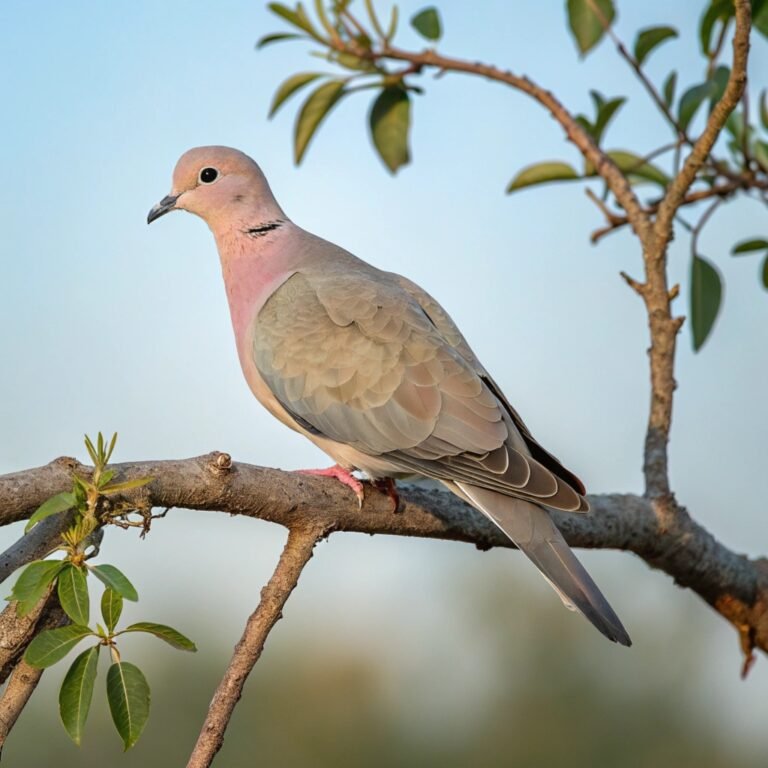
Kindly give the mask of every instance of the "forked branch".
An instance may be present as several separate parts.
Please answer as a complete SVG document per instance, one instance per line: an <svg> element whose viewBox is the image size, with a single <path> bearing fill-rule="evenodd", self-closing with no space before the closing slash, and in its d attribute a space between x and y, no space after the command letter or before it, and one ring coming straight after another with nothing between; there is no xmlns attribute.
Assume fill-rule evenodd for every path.
<svg viewBox="0 0 768 768"><path fill-rule="evenodd" d="M261 655L267 636L281 617L284 605L297 584L303 569L311 557L314 546L326 533L323 527L309 521L304 525L290 528L285 546L273 575L262 591L260 604L248 620L243 634L234 651L232 658L214 695L194 749L187 764L187 768L208 768L223 744L224 734L248 676Z"/></svg>

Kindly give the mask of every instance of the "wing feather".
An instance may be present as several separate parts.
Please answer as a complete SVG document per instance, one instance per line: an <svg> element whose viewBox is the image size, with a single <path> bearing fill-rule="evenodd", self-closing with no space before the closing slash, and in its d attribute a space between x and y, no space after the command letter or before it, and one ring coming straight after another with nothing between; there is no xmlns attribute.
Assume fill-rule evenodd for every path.
<svg viewBox="0 0 768 768"><path fill-rule="evenodd" d="M479 487L573 511L587 508L572 475L535 442L515 412L499 393L446 313L434 300L406 280L385 273L351 272L339 276L330 271L321 275L297 272L277 289L260 311L253 331L253 354L255 365L277 399L298 423L334 441L350 445L362 453L385 458L395 471L413 471L437 479L470 483Z"/></svg>

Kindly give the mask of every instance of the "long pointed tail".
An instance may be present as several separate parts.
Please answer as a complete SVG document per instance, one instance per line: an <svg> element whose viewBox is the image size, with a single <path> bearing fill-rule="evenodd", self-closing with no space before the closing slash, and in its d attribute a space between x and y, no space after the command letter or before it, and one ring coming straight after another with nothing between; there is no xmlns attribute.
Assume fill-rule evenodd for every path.
<svg viewBox="0 0 768 768"><path fill-rule="evenodd" d="M631 646L631 641L621 622L602 593L567 544L548 513L542 508L529 502L463 483L457 483L448 486L489 517L518 547L537 567L558 593L568 607L577 609L607 638L622 645Z"/></svg>

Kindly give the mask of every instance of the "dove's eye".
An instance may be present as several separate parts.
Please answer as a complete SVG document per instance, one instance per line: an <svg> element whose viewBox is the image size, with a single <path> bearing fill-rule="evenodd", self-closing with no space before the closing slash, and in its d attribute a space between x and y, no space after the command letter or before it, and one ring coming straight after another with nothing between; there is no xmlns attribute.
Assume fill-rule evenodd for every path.
<svg viewBox="0 0 768 768"><path fill-rule="evenodd" d="M207 184L212 184L218 178L219 172L214 168L210 167L206 167L201 170L199 175L199 179L200 183Z"/></svg>

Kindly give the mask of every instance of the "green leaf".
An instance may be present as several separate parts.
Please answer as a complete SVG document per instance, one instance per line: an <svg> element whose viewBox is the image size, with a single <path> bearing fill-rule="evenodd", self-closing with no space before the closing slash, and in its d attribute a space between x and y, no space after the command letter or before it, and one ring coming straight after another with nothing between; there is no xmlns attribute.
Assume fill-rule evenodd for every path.
<svg viewBox="0 0 768 768"><path fill-rule="evenodd" d="M370 132L375 147L383 162L394 175L401 166L409 164L410 156L408 143L410 123L410 99L407 92L402 87L394 86L383 89L373 103L369 117Z"/></svg>
<svg viewBox="0 0 768 768"><path fill-rule="evenodd" d="M398 19L399 13L397 5L393 5L392 7L389 25L385 35L385 39L388 43L391 39L392 40L396 33L398 24Z"/></svg>
<svg viewBox="0 0 768 768"><path fill-rule="evenodd" d="M606 128L609 123L617 111L626 101L626 97L620 97L605 101L599 92L593 90L590 92L596 108L596 118L591 130L595 143L599 145Z"/></svg>
<svg viewBox="0 0 768 768"><path fill-rule="evenodd" d="M123 492L141 487L151 482L153 478L151 477L143 477L110 485L100 489L101 495L109 495Z"/></svg>
<svg viewBox="0 0 768 768"><path fill-rule="evenodd" d="M335 55L334 59L339 65L352 70L366 72L376 71L376 68L371 61L352 54L342 52Z"/></svg>
<svg viewBox="0 0 768 768"><path fill-rule="evenodd" d="M640 31L637 36L634 47L634 56L641 66L647 57L654 49L667 40L678 37L678 33L673 27L667 26L658 26L645 29Z"/></svg>
<svg viewBox="0 0 768 768"><path fill-rule="evenodd" d="M75 744L79 746L91 703L95 683L100 645L96 645L80 654L75 660L69 669L63 681L59 694L59 711L65 729Z"/></svg>
<svg viewBox="0 0 768 768"><path fill-rule="evenodd" d="M197 649L194 642L176 630L166 625L149 622L140 622L131 625L118 634L133 632L142 632L151 634L163 640L175 648L186 651L195 652Z"/></svg>
<svg viewBox="0 0 768 768"><path fill-rule="evenodd" d="M508 194L519 189L534 185L556 181L576 180L580 178L575 169L567 163L556 161L534 163L520 170L505 190Z"/></svg>
<svg viewBox="0 0 768 768"><path fill-rule="evenodd" d="M756 140L753 149L755 158L762 166L764 168L768 169L768 142Z"/></svg>
<svg viewBox="0 0 768 768"><path fill-rule="evenodd" d="M117 470L111 469L103 472L99 478L98 485L100 489L107 485L114 476Z"/></svg>
<svg viewBox="0 0 768 768"><path fill-rule="evenodd" d="M21 573L15 583L11 593L7 599L17 601L17 616L22 617L29 613L42 597L65 564L63 560L43 560L30 563Z"/></svg>
<svg viewBox="0 0 768 768"><path fill-rule="evenodd" d="M114 451L116 444L118 436L118 432L114 432L109 445L106 451L105 458L105 463L109 461Z"/></svg>
<svg viewBox="0 0 768 768"><path fill-rule="evenodd" d="M709 81L710 89L710 112L722 97L726 89L731 70L726 66L720 64L714 71Z"/></svg>
<svg viewBox="0 0 768 768"><path fill-rule="evenodd" d="M117 592L110 588L106 588L103 593L101 601L101 613L109 632L113 632L118 622L122 612L123 606L123 597Z"/></svg>
<svg viewBox="0 0 768 768"><path fill-rule="evenodd" d="M764 89L760 94L759 109L760 115L760 119L764 128L768 131L768 90Z"/></svg>
<svg viewBox="0 0 768 768"><path fill-rule="evenodd" d="M727 119L725 125L726 131L730 134L733 139L729 146L733 145L735 154L739 152L743 146L744 132L745 129L743 112L732 112Z"/></svg>
<svg viewBox="0 0 768 768"><path fill-rule="evenodd" d="M692 263L690 300L692 336L694 351L698 351L707 339L715 322L720 308L722 295L722 284L720 276L715 267L708 261L700 256L694 255Z"/></svg>
<svg viewBox="0 0 768 768"><path fill-rule="evenodd" d="M314 4L316 13L326 33L331 37L337 32L329 20L324 4L325 0L315 0Z"/></svg>
<svg viewBox="0 0 768 768"><path fill-rule="evenodd" d="M295 93L303 87L323 75L320 73L298 73L285 80L278 88L274 96L269 110L268 117L271 118L286 101Z"/></svg>
<svg viewBox="0 0 768 768"><path fill-rule="evenodd" d="M703 15L700 25L699 34L701 49L703 54L708 56L712 51L712 35L715 24L719 21L725 25L733 14L733 6L731 0L713 0Z"/></svg>
<svg viewBox="0 0 768 768"><path fill-rule="evenodd" d="M120 594L124 598L134 602L138 600L138 595L134 587L124 574L113 565L104 564L90 567L91 572L105 584L109 588Z"/></svg>
<svg viewBox="0 0 768 768"><path fill-rule="evenodd" d="M678 122L683 131L687 130L688 126L703 102L708 97L712 91L712 82L706 82L690 88L684 93L680 100L678 108Z"/></svg>
<svg viewBox="0 0 768 768"><path fill-rule="evenodd" d="M753 28L760 32L764 37L768 38L768 0L752 0L752 24Z"/></svg>
<svg viewBox="0 0 768 768"><path fill-rule="evenodd" d="M85 625L89 624L89 597L87 583L87 572L85 568L75 566L68 562L62 569L57 582L59 600L64 611L72 620L74 624Z"/></svg>
<svg viewBox="0 0 768 768"><path fill-rule="evenodd" d="M580 114L575 116L575 121L592 137L594 133L594 127L590 121L586 116Z"/></svg>
<svg viewBox="0 0 768 768"><path fill-rule="evenodd" d="M570 28L580 53L585 56L604 36L606 23L609 27L615 18L615 10L612 0L567 0L567 14ZM597 8L599 13L594 12L592 1Z"/></svg>
<svg viewBox="0 0 768 768"><path fill-rule="evenodd" d="M297 4L296 11L280 3L268 3L269 10L298 28L306 32L316 39L321 39L317 32L312 25L301 3Z"/></svg>
<svg viewBox="0 0 768 768"><path fill-rule="evenodd" d="M142 672L133 664L126 662L115 662L110 666L107 676L107 695L112 718L117 730L123 742L126 751L136 743L148 719L150 704L150 689Z"/></svg>
<svg viewBox="0 0 768 768"><path fill-rule="evenodd" d="M768 291L768 255L767 255L763 262L761 273L763 287Z"/></svg>
<svg viewBox="0 0 768 768"><path fill-rule="evenodd" d="M261 49L271 44L282 41L299 39L303 36L295 33L275 33L273 34L269 34L262 37L256 42L256 50Z"/></svg>
<svg viewBox="0 0 768 768"><path fill-rule="evenodd" d="M322 121L343 95L346 81L342 80L331 80L315 89L304 103L298 115L295 127L294 138L294 155L296 165L300 164L306 151L310 141Z"/></svg>
<svg viewBox="0 0 768 768"><path fill-rule="evenodd" d="M39 668L49 667L63 658L84 638L93 634L89 627L80 625L68 625L63 627L44 631L35 637L30 643L24 655L25 661L31 666Z"/></svg>
<svg viewBox="0 0 768 768"><path fill-rule="evenodd" d="M76 505L76 500L74 494L70 492L63 492L53 496L45 501L32 515L29 519L25 527L25 533L44 518L67 511Z"/></svg>
<svg viewBox="0 0 768 768"><path fill-rule="evenodd" d="M426 39L433 41L438 41L442 34L440 17L438 11L435 7L428 7L415 14L410 21L412 27L422 36Z"/></svg>
<svg viewBox="0 0 768 768"><path fill-rule="evenodd" d="M671 71L665 80L663 86L663 94L664 102L668 109L671 108L674 101L677 79L677 71Z"/></svg>
<svg viewBox="0 0 768 768"><path fill-rule="evenodd" d="M84 443L88 453L95 467L99 464L99 457L96 449L92 441L88 435L84 435Z"/></svg>
<svg viewBox="0 0 768 768"><path fill-rule="evenodd" d="M768 249L768 240L760 238L753 239L745 240L737 244L732 248L731 253L733 255L743 254Z"/></svg>
<svg viewBox="0 0 768 768"><path fill-rule="evenodd" d="M644 161L642 157L630 152L621 150L614 150L606 153L623 172L634 182L647 181L658 184L663 187L666 187L670 180L668 176L656 166L648 162Z"/></svg>

